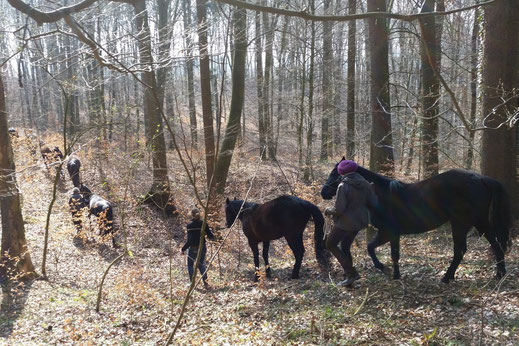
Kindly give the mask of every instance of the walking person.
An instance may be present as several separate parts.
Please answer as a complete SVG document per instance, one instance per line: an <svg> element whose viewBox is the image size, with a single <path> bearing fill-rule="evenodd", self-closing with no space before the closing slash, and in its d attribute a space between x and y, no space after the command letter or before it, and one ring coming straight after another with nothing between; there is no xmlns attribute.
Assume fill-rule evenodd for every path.
<svg viewBox="0 0 519 346"><path fill-rule="evenodd" d="M81 194L79 188L75 187L72 191L71 197L69 199L69 205L70 211L72 215L72 220L76 228L76 235L79 235L82 229L82 209L86 207L86 203L85 200Z"/></svg>
<svg viewBox="0 0 519 346"><path fill-rule="evenodd" d="M352 243L359 231L367 227L369 220L369 213L368 208L376 206L377 198L370 183L357 173L358 164L350 160L342 160L337 167L338 173L342 176L342 180L338 187L336 202L334 207L325 209L325 215L333 215L334 226L326 240L326 245L328 249L337 259L341 265L344 271L344 280L339 284L347 286L351 286L355 280L360 279L360 275L353 265L350 249ZM342 251L337 245L344 240Z"/></svg>
<svg viewBox="0 0 519 346"><path fill-rule="evenodd" d="M185 244L182 248L182 253L183 255L187 249L187 266L190 280L192 280L194 273L194 264L199 250L201 234L201 230L203 222L199 210L195 208L191 212L192 221L187 226L187 240ZM205 242L204 242L198 267L203 279L204 286L208 288L207 276L205 262L206 251L207 251ZM205 233L211 240L216 239L207 223L206 222L205 229Z"/></svg>

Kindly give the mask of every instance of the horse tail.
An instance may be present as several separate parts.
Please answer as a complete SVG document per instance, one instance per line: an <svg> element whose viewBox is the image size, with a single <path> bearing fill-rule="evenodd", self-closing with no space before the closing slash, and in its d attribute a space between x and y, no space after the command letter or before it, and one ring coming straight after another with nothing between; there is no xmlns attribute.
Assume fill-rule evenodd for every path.
<svg viewBox="0 0 519 346"><path fill-rule="evenodd" d="M489 219L493 233L505 254L512 244L510 234L510 229L512 225L511 206L510 197L502 184L496 180L489 178L485 180L486 185L491 189L491 201L489 213Z"/></svg>
<svg viewBox="0 0 519 346"><path fill-rule="evenodd" d="M325 221L323 215L318 207L310 202L306 201L306 208L312 216L314 222L315 228L314 235L314 239L316 258L321 265L328 266L329 262L329 254L326 249L324 237L324 225Z"/></svg>

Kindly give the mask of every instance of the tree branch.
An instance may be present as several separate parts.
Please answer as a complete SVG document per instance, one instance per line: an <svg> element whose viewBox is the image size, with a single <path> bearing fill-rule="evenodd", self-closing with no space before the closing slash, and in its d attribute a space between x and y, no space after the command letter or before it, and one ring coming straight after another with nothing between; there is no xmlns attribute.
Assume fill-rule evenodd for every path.
<svg viewBox="0 0 519 346"><path fill-rule="evenodd" d="M483 6L490 5L498 0L492 0L483 2L476 4L447 11L410 14L403 14L384 12L370 12L337 16L323 15L313 15L305 10L297 11L249 3L241 0L215 0L215 1L243 8L250 10L282 15L290 17L298 17L306 20L319 21L346 21L373 18L387 18L410 22L427 16L448 15L461 12L466 11Z"/></svg>
<svg viewBox="0 0 519 346"><path fill-rule="evenodd" d="M121 73L125 73L127 71L116 66L108 62L99 54L99 50L96 43L90 39L84 34L75 21L70 15L64 15L63 18L67 25L71 28L72 32L76 35L79 40L89 46L94 57L98 62L102 66L115 70Z"/></svg>
<svg viewBox="0 0 519 346"><path fill-rule="evenodd" d="M48 12L44 12L40 11L20 0L7 0L12 7L34 19L40 27L44 23L51 23L56 22L64 17L73 13L79 12L87 8L99 0L84 0L77 4L69 6L62 7L52 11Z"/></svg>

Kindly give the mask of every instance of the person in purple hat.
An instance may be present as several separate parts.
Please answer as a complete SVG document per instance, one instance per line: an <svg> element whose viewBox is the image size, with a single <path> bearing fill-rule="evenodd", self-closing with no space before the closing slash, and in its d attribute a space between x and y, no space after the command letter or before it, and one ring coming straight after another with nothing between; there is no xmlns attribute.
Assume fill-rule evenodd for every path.
<svg viewBox="0 0 519 346"><path fill-rule="evenodd" d="M358 164L350 160L342 160L337 167L338 172L342 177L342 181L338 187L336 202L334 207L325 209L325 215L333 215L334 226L326 240L326 245L328 249L338 260L344 270L344 280L339 284L347 286L351 286L354 281L360 279L360 275L353 266L352 257L350 251L350 247L358 232L368 226L369 218L369 214L368 207L376 206L377 198L370 183L357 173ZM343 239L348 241L346 248L341 249L337 246Z"/></svg>

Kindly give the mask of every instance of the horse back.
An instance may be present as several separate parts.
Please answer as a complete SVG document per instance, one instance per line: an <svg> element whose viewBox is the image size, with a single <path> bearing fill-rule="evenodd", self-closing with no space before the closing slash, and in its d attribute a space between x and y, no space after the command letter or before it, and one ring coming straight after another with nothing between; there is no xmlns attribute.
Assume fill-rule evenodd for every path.
<svg viewBox="0 0 519 346"><path fill-rule="evenodd" d="M90 213L98 217L101 213L106 211L106 215L107 219L112 220L108 218L111 217L112 213L112 208L111 203L106 200L103 198L97 195L93 194L90 198L89 205Z"/></svg>
<svg viewBox="0 0 519 346"><path fill-rule="evenodd" d="M436 228L450 221L468 227L484 222L488 216L491 194L489 190L483 183L483 175L461 169L454 169L442 173L428 179L414 183L397 185L395 189L386 193L382 198L382 202L379 206L378 218L379 224L383 227L391 227L394 234L413 234L425 232Z"/></svg>
<svg viewBox="0 0 519 346"><path fill-rule="evenodd" d="M257 207L243 214L243 228L245 235L249 238L251 237L259 242L277 239L284 237L288 239L296 238L301 236L311 215L306 206L308 202L293 196L284 195L275 199L257 206Z"/></svg>

